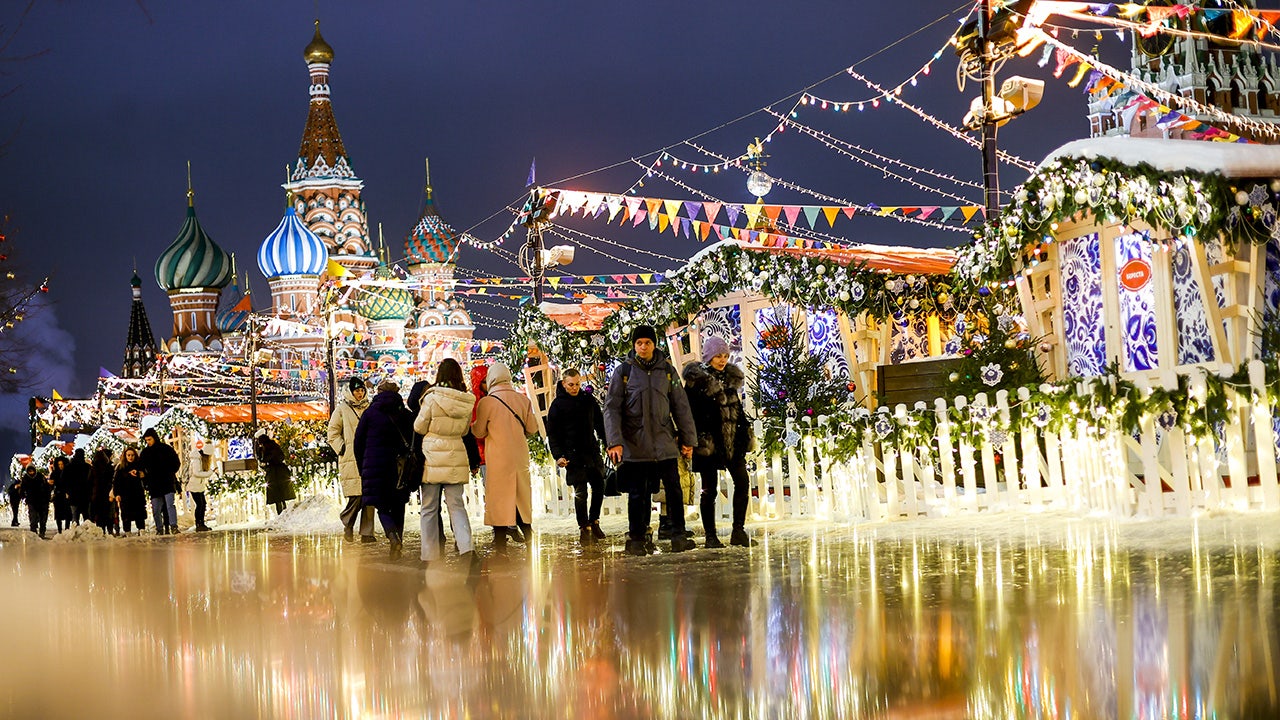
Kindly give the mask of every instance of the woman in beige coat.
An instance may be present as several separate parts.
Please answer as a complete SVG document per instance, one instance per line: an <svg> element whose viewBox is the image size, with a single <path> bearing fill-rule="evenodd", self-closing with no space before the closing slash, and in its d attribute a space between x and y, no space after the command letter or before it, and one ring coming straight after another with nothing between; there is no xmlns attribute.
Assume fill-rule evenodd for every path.
<svg viewBox="0 0 1280 720"><path fill-rule="evenodd" d="M354 527L358 517L360 524L360 534L363 542L375 542L374 519L375 508L362 503L362 483L354 440L360 418L370 402L366 385L361 378L353 376L349 380L340 400L336 404L327 427L327 442L339 457L339 475L344 495L348 502L340 514L344 527L345 538L349 541L354 539Z"/></svg>
<svg viewBox="0 0 1280 720"><path fill-rule="evenodd" d="M531 490L527 437L537 433L538 427L529 399L513 387L511 372L504 363L496 362L490 366L487 378L488 394L478 401L471 431L477 439L485 438L486 479L485 484L485 524L494 527L494 549L504 549L513 527L519 524L527 541L530 537L530 522L532 515Z"/></svg>
<svg viewBox="0 0 1280 720"><path fill-rule="evenodd" d="M440 537L438 531L441 497L448 504L451 525L459 553L465 556L474 549L463 491L471 476L471 465L463 438L468 433L475 397L466 389L461 368L457 361L450 358L442 361L437 371L435 383L422 396L420 409L413 425L414 432L423 436L422 445L425 463L422 481L420 525L421 537L421 560L430 562L440 556Z"/></svg>

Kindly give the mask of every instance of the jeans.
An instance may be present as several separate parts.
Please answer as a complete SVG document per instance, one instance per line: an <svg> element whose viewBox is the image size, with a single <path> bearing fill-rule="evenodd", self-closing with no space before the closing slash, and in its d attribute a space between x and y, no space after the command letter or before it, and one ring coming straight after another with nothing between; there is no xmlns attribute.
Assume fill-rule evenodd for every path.
<svg viewBox="0 0 1280 720"><path fill-rule="evenodd" d="M580 528L586 527L599 520L603 499L603 477L596 474L589 479L571 486L573 492L577 522ZM590 503L588 507L588 488L590 488Z"/></svg>
<svg viewBox="0 0 1280 720"><path fill-rule="evenodd" d="M745 458L731 461L728 471L733 483L732 506L733 517L732 526L735 531L744 529L746 512L749 500L749 480L747 472ZM718 493L719 470L704 470L700 473L702 488L700 499L700 511L705 532L709 536L715 534L715 503Z"/></svg>
<svg viewBox="0 0 1280 720"><path fill-rule="evenodd" d="M48 507L40 508L32 508L29 504L28 511L31 531L37 533L41 537L45 537L48 517Z"/></svg>
<svg viewBox="0 0 1280 720"><path fill-rule="evenodd" d="M422 484L422 506L420 520L421 544L421 559L425 561L435 560L440 556L441 552L437 531L441 507L441 497L448 506L450 517L450 522L459 553L471 552L474 548L464 497L465 484Z"/></svg>
<svg viewBox="0 0 1280 720"><path fill-rule="evenodd" d="M685 527L682 489L680 485L678 464L676 459L642 462L629 461L623 462L619 469L628 490L628 516L630 537L634 540L644 540L648 533L652 511L651 479L658 479L666 495L667 518L672 530L672 537L682 537Z"/></svg>
<svg viewBox="0 0 1280 720"><path fill-rule="evenodd" d="M359 521L359 534L363 537L374 537L374 525L375 507L363 504L361 496L347 496L347 504L339 515L345 528L354 529L358 515ZM384 522L384 532L386 527Z"/></svg>
<svg viewBox="0 0 1280 720"><path fill-rule="evenodd" d="M151 496L151 505L153 516L153 521L158 532L163 532L167 527L177 528L176 516L175 494L171 492L160 496Z"/></svg>
<svg viewBox="0 0 1280 720"><path fill-rule="evenodd" d="M190 492L194 505L194 514L196 527L199 528L205 527L205 522L206 500L204 492Z"/></svg>

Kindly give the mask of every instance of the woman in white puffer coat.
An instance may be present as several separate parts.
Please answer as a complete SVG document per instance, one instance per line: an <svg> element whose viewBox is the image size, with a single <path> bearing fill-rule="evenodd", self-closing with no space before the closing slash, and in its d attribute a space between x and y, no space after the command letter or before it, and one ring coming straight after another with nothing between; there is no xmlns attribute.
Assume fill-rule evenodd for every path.
<svg viewBox="0 0 1280 720"><path fill-rule="evenodd" d="M469 431L475 398L466 388L461 368L455 359L444 359L438 368L435 383L423 395L419 412L414 423L414 431L423 436L422 447L425 458L425 466L422 482L422 506L420 520L422 561L436 560L441 554L437 530L442 495L449 508L451 525L459 553L465 556L473 551L473 544L463 491L471 475L471 464L463 438Z"/></svg>

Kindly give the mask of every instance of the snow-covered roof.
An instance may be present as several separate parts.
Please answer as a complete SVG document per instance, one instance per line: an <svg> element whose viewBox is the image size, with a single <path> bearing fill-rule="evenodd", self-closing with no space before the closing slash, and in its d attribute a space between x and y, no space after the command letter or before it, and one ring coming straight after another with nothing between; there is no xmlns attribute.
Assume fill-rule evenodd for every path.
<svg viewBox="0 0 1280 720"><path fill-rule="evenodd" d="M1226 177L1280 177L1280 146L1271 145L1143 138L1122 136L1085 139L1067 143L1050 154L1041 164L1041 168L1060 158L1111 159L1126 165L1148 164L1161 171L1175 173L1191 170L1203 173L1216 173Z"/></svg>

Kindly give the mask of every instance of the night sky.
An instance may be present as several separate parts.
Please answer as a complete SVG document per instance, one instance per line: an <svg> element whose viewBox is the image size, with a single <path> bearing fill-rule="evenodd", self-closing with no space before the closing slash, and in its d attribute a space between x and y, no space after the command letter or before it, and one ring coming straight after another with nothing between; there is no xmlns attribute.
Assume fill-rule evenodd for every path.
<svg viewBox="0 0 1280 720"><path fill-rule="evenodd" d="M451 225L488 239L502 232L510 215L479 223L521 197L532 157L542 185L644 155L773 104L789 110L799 90L836 73L813 92L832 99L858 100L874 94L840 70L856 63L862 73L889 86L902 82L942 46L969 3L934 0L907 3L823 2L640 3L384 2L317 4L323 35L336 51L330 78L335 114L356 173L362 180L372 230L381 222L394 260L421 209L424 155L430 158L437 203ZM178 233L185 213L186 161L191 161L198 215L206 231L247 269L261 309L270 298L254 258L258 245L281 219L285 165L295 161L309 101L302 49L311 40L316 2L185 3L111 0L93 3L37 2L18 28L23 2L0 12L8 45L1 78L0 202L24 276L51 275L50 306L23 326L39 343L40 385L6 402L4 425L25 427L26 396L57 390L68 397L92 394L100 366L119 373L129 314L129 280L135 258L158 342L172 329L167 299L154 281L154 260ZM883 154L980 183L979 153L893 106L859 113L801 112L801 121ZM831 196L877 205L956 205L868 170L792 131L769 145L769 172ZM1036 57L1012 62L1002 71L1047 79L1043 105L1001 130L1000 146L1033 161L1088 131L1082 94L1035 64ZM956 57L948 51L904 98L957 125L978 89L956 89ZM956 245L965 234L924 230L887 219L859 218L835 228L851 240L885 244ZM753 137L766 135L777 121L758 113L700 138L699 143L724 155L738 155ZM698 244L577 220L586 231L677 258L697 252ZM751 202L740 173L712 176L681 175L681 179L728 202ZM566 183L574 188L623 193L642 172L625 165ZM523 273L490 252L467 247L459 256L460 276L478 269L510 277ZM581 249L571 273L638 272L635 268ZM509 320L513 311L475 303L480 338L506 335L491 320ZM666 271L678 263L600 246L647 269ZM693 199L688 192L652 177L640 194ZM776 188L767 202L822 202ZM1016 168L1003 168L1006 190L1022 178ZM946 186L980 204L981 191ZM1103 45L1118 53L1124 45L1109 32ZM673 151L691 161L699 155L687 147ZM951 17L883 49L949 13Z"/></svg>

